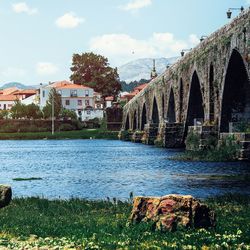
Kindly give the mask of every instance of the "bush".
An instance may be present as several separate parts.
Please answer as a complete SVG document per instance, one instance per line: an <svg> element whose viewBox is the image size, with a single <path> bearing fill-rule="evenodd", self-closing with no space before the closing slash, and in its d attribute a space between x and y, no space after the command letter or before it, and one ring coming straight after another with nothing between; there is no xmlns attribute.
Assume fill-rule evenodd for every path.
<svg viewBox="0 0 250 250"><path fill-rule="evenodd" d="M199 149L200 141L200 137L196 134L193 132L189 132L191 133L188 133L185 144L186 144L186 148L189 150L198 151Z"/></svg>
<svg viewBox="0 0 250 250"><path fill-rule="evenodd" d="M61 124L59 128L59 131L70 131L75 130L75 126L74 126L70 124L64 123L66 124Z"/></svg>

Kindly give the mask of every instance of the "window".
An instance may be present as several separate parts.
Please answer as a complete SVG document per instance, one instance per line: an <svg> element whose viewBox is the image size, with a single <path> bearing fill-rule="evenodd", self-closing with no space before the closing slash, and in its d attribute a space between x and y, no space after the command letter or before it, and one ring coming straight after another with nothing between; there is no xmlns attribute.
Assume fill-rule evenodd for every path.
<svg viewBox="0 0 250 250"><path fill-rule="evenodd" d="M78 100L78 106L82 106L82 100Z"/></svg>
<svg viewBox="0 0 250 250"><path fill-rule="evenodd" d="M66 100L65 103L68 107L70 104L70 100Z"/></svg>
<svg viewBox="0 0 250 250"><path fill-rule="evenodd" d="M89 90L85 90L85 96L89 96Z"/></svg>
<svg viewBox="0 0 250 250"><path fill-rule="evenodd" d="M85 100L85 106L89 106L90 104L89 100Z"/></svg>
<svg viewBox="0 0 250 250"><path fill-rule="evenodd" d="M77 97L77 90L71 90L70 93L71 97Z"/></svg>
<svg viewBox="0 0 250 250"><path fill-rule="evenodd" d="M87 110L87 115L90 115L91 113L91 111L89 110Z"/></svg>
<svg viewBox="0 0 250 250"><path fill-rule="evenodd" d="M43 90L42 93L43 99L45 96L45 90Z"/></svg>
<svg viewBox="0 0 250 250"><path fill-rule="evenodd" d="M8 107L12 108L10 107L14 106L12 104L8 104Z"/></svg>

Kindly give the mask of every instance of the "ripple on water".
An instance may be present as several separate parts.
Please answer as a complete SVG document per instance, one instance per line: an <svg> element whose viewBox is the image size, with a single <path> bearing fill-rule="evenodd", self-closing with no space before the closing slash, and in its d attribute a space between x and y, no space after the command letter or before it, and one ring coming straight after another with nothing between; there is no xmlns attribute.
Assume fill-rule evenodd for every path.
<svg viewBox="0 0 250 250"><path fill-rule="evenodd" d="M128 198L131 191L136 195L164 195L170 193L191 194L199 198L230 192L239 192L250 193L250 168L248 163L235 162L231 163L178 162L167 159L180 152L176 150L167 150L145 145L119 141L101 140L44 140L24 141L0 141L0 172L0 183L8 183L12 185L15 196L43 196L49 198L64 198L77 197L95 199L104 199L108 197L116 197L122 199ZM43 180L17 182L11 179L18 178L39 177Z"/></svg>

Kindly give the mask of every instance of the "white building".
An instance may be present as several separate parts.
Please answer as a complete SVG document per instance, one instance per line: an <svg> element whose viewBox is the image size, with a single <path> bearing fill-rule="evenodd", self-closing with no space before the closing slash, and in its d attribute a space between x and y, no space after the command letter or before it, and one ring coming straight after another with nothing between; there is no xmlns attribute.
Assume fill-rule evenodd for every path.
<svg viewBox="0 0 250 250"><path fill-rule="evenodd" d="M40 106L41 110L45 105L49 97L49 92L54 87L61 96L62 104L63 108L70 110L75 111L78 117L82 120L87 120L95 118L103 118L103 109L96 109L95 106L94 90L87 86L75 84L67 81L63 81L59 82L55 82L51 84L44 86L40 86Z"/></svg>

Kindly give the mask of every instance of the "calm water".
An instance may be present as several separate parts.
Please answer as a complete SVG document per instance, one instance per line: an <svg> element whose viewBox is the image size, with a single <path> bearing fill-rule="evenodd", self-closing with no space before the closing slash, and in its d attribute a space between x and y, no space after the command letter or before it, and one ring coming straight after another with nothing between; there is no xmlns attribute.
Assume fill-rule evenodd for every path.
<svg viewBox="0 0 250 250"><path fill-rule="evenodd" d="M178 154L178 151L161 149L145 145L119 141L95 140L32 140L28 141L0 141L0 183L9 183L13 188L14 196L43 196L49 198L64 198L77 197L95 199L103 199L107 197L128 198L131 191L136 195L163 195L171 193L191 194L200 198L226 192L241 192L250 193L250 181L240 181L236 178L220 178L226 175L250 176L250 163L210 163L169 161L168 157ZM31 177L40 177L42 180L16 182L11 179L16 178L28 178Z"/></svg>

